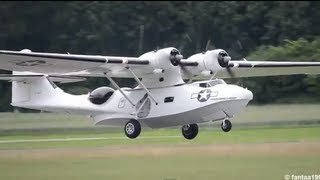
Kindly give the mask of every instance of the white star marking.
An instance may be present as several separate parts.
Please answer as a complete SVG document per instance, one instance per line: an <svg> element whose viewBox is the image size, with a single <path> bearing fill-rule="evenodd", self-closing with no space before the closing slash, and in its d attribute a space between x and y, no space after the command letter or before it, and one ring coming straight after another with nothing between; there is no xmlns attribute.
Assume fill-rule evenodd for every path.
<svg viewBox="0 0 320 180"><path fill-rule="evenodd" d="M208 100L208 99L210 96L211 92L208 90L206 90L198 94L200 95L199 101L203 102L204 101Z"/></svg>

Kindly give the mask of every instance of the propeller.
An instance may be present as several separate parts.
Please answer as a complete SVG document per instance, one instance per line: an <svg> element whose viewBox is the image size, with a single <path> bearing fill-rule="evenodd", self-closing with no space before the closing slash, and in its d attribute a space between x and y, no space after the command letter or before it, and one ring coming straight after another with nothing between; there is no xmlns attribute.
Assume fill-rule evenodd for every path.
<svg viewBox="0 0 320 180"><path fill-rule="evenodd" d="M231 67L234 67L234 65L231 61L230 63L231 59L231 58L225 51L221 51L220 53L219 51L218 58L218 62L220 66L226 68L227 72L231 78L235 78L236 77L234 72L231 69Z"/></svg>
<svg viewBox="0 0 320 180"><path fill-rule="evenodd" d="M210 38L209 38L206 44L205 50L201 52L204 54L209 50L214 50L216 48L214 44L212 43Z"/></svg>
<svg viewBox="0 0 320 180"><path fill-rule="evenodd" d="M240 52L246 51L245 50L245 47L240 40L241 39L237 39L236 42L235 47L234 45L235 50L237 46L239 51L237 54L240 54L242 56L241 54L244 54ZM233 84L236 84L243 87L244 85L243 80L246 80L243 78L237 78L238 80ZM237 58L240 62L241 60L244 61L248 61L244 58Z"/></svg>
<svg viewBox="0 0 320 180"><path fill-rule="evenodd" d="M178 49L179 49L180 53L183 54L184 49L187 43L192 43L192 39L190 37L188 33L186 33L182 38L180 41L181 43Z"/></svg>
<svg viewBox="0 0 320 180"><path fill-rule="evenodd" d="M177 65L181 64L181 61L183 57L177 49L173 49L170 53L170 60L173 66L177 66Z"/></svg>
<svg viewBox="0 0 320 180"><path fill-rule="evenodd" d="M233 71L231 69L229 65L227 68L227 71L231 78L236 78L236 77Z"/></svg>
<svg viewBox="0 0 320 180"><path fill-rule="evenodd" d="M172 65L177 66L179 65L181 70L186 73L187 76L189 80L189 82L192 81L193 77L192 73L185 68L185 65L189 65L189 66L193 64L191 64L186 62L182 62L183 57L180 52L182 51L180 50L183 50L184 45L182 45L179 47L180 53L177 49L173 49L170 53L170 60L172 64ZM190 42L191 40L188 34L186 34L186 37ZM196 65L195 63L194 65Z"/></svg>
<svg viewBox="0 0 320 180"><path fill-rule="evenodd" d="M205 50L205 52L209 50L212 50L216 48L214 44L212 43L210 39L208 39Z"/></svg>
<svg viewBox="0 0 320 180"><path fill-rule="evenodd" d="M219 53L218 60L221 67L225 67L227 71L231 78L235 78L235 73L230 69L232 68L229 68L234 66L233 63L230 63L231 59L231 57L224 51L223 51ZM205 52L209 50L215 49L216 48L213 43L212 44L210 39L208 39L206 46Z"/></svg>
<svg viewBox="0 0 320 180"><path fill-rule="evenodd" d="M144 31L144 25L140 25L139 38L139 43L138 50L139 52L137 53L141 54L143 49L143 45Z"/></svg>
<svg viewBox="0 0 320 180"><path fill-rule="evenodd" d="M220 51L218 55L218 61L220 66L226 68L226 70L231 79L236 78L236 76L234 72L233 72L231 68L235 66L234 65L231 61L231 57L228 55L226 51ZM182 57L176 49L175 49L171 51L170 55L170 59L171 63L175 66L180 65L181 69L182 70L186 73L190 80L191 82L192 78L192 73L188 72L188 71L185 67L185 65L192 66L191 64L186 64L185 62L181 62ZM201 52L204 53L208 51L208 50L212 50L216 48L212 43L210 38L209 38L206 44L205 51ZM240 48L241 49L242 49L242 45L240 41L238 40L237 42ZM196 64L193 65L196 66Z"/></svg>
<svg viewBox="0 0 320 180"><path fill-rule="evenodd" d="M205 50L206 52L209 48L211 40L209 39L208 39Z"/></svg>

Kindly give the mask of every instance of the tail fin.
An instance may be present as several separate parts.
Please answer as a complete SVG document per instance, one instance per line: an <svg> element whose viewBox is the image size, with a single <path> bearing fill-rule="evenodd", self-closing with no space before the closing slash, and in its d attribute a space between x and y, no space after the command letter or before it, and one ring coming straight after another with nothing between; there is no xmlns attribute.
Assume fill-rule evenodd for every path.
<svg viewBox="0 0 320 180"><path fill-rule="evenodd" d="M58 75L49 75L35 73L25 72L13 72L13 74L0 75L0 80L7 80L12 82L12 100L11 105L14 106L32 109L42 110L56 112L78 113L87 114L92 114L92 111L94 108L88 100L88 94L80 95L74 95L66 93L54 84L53 81L56 81L64 83L75 82L85 80L81 77L66 76ZM102 111L99 109L95 109L95 111Z"/></svg>
<svg viewBox="0 0 320 180"><path fill-rule="evenodd" d="M25 102L36 101L40 100L43 96L43 98L47 98L55 94L55 90L57 87L48 77L48 76L41 74L34 74L23 72L14 72L13 70L13 74L11 79L12 83L12 105Z"/></svg>
<svg viewBox="0 0 320 180"><path fill-rule="evenodd" d="M21 72L13 71L13 74L4 74L0 75L0 80L7 80L12 82L12 101L11 103L14 107L18 104L23 103L34 101L39 101L43 98L48 98L58 92L64 92L55 85L53 81L57 81L63 83L68 83L82 81L86 79L81 77L63 76L59 75L59 76L50 76L43 74L28 72Z"/></svg>

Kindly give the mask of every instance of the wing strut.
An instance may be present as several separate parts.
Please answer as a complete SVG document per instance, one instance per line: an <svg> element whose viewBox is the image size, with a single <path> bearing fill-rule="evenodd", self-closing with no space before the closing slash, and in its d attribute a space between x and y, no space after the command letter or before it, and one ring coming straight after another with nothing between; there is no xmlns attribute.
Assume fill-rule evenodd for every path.
<svg viewBox="0 0 320 180"><path fill-rule="evenodd" d="M139 85L143 87L143 88L153 101L154 101L157 106L158 104L158 103L150 92L139 79L129 67L126 67L131 73L134 77L134 78L139 84Z"/></svg>
<svg viewBox="0 0 320 180"><path fill-rule="evenodd" d="M121 93L130 103L130 105L131 103L134 107L135 105L129 98L121 89L113 79L106 74L108 73L104 73L107 78L113 85L113 86L117 87L115 88L121 92Z"/></svg>
<svg viewBox="0 0 320 180"><path fill-rule="evenodd" d="M218 72L217 70L211 77L210 80L211 80L215 77Z"/></svg>

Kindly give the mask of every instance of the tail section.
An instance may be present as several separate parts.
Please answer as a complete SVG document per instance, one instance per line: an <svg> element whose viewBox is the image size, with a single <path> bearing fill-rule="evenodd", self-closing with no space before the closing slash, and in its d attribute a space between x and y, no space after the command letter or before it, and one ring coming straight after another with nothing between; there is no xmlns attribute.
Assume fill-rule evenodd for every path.
<svg viewBox="0 0 320 180"><path fill-rule="evenodd" d="M45 110L52 111L50 110L60 111L64 111L64 109L77 109L77 104L82 104L87 100L85 96L72 95L64 92L58 87L57 87L53 81L57 81L63 83L77 82L85 80L85 78L78 77L64 76L50 76L43 74L34 73L28 72L17 72L13 71L13 74L4 74L0 75L0 80L6 80L12 82L12 96L11 105L14 106L28 108L32 109Z"/></svg>
<svg viewBox="0 0 320 180"><path fill-rule="evenodd" d="M31 74L29 73L27 74L23 72L13 72L13 75L11 79L12 83L12 103L10 103L14 106L17 105L21 103L34 102L40 101L44 98L48 98L55 95L57 91L61 91L47 76L39 74Z"/></svg>
<svg viewBox="0 0 320 180"><path fill-rule="evenodd" d="M105 113L106 107L104 106L98 106L94 104L89 101L89 94L78 95L74 95L66 93L56 85L53 81L65 83L75 82L84 80L85 79L80 77L64 76L60 75L56 76L26 72L13 72L13 74L0 75L0 80L7 80L12 82L12 100L11 105L14 106L32 109L48 111L53 112L60 112L81 114L88 115Z"/></svg>

